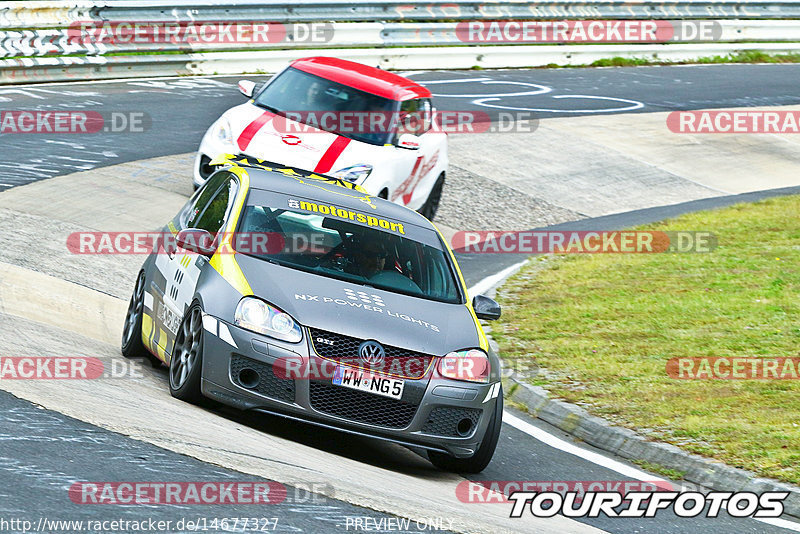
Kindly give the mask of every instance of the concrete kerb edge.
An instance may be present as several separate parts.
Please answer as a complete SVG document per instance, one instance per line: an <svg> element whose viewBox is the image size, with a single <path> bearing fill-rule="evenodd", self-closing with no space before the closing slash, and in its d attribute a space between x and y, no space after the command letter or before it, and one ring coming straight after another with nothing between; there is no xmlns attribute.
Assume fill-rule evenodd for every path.
<svg viewBox="0 0 800 534"><path fill-rule="evenodd" d="M649 440L632 430L614 425L606 420L588 413L585 409L567 402L550 398L549 393L543 387L530 385L512 376L504 379L505 397L521 405L532 415L566 432L585 443L629 460L644 461L684 473L683 480L715 491L747 491L757 493L768 491L784 491L790 493L784 501L784 514L800 520L800 487L765 478L743 469L731 467L720 462L689 453L673 445ZM521 266L494 284L486 294L494 296L498 287L525 265ZM501 356L498 345L487 332L491 346Z"/></svg>

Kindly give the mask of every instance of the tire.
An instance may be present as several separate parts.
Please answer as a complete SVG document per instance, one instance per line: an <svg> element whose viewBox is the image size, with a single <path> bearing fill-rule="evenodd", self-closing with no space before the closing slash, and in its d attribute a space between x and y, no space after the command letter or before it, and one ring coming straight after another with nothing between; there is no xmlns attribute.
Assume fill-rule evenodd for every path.
<svg viewBox="0 0 800 534"><path fill-rule="evenodd" d="M420 210L419 212L429 220L433 220L438 210L444 185L445 178L444 174L441 174L434 185L427 199Z"/></svg>
<svg viewBox="0 0 800 534"><path fill-rule="evenodd" d="M129 358L145 357L152 356L143 344L142 337L142 324L144 299L145 274L142 270L137 278L133 293L130 300L123 330L121 345L121 353L124 357Z"/></svg>
<svg viewBox="0 0 800 534"><path fill-rule="evenodd" d="M442 470L457 473L479 473L487 467L493 456L498 442L502 424L503 402L502 387L501 387L492 417L480 446L474 455L468 458L456 458L447 454L434 451L428 451L429 459L433 465Z"/></svg>
<svg viewBox="0 0 800 534"><path fill-rule="evenodd" d="M188 310L179 328L169 365L169 388L172 396L189 403L200 404L204 398L201 392L201 379L203 348L203 336L202 313L199 305L194 304Z"/></svg>

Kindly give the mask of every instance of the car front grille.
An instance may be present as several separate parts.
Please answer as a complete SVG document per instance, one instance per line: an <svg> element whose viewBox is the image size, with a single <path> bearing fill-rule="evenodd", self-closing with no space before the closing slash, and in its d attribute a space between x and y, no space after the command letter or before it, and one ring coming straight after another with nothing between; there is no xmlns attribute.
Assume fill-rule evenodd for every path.
<svg viewBox="0 0 800 534"><path fill-rule="evenodd" d="M409 426L417 410L421 395L403 393L406 400L400 400L379 396L374 394L346 388L319 381L311 381L310 386L310 404L318 412L357 422L390 428L401 429Z"/></svg>
<svg viewBox="0 0 800 534"><path fill-rule="evenodd" d="M433 357L426 354L384 344L385 358L383 363L372 367L368 366L359 359L358 348L364 340L314 328L309 328L312 345L317 354L321 357L355 367L359 367L401 378L418 379L424 376L433 361Z"/></svg>

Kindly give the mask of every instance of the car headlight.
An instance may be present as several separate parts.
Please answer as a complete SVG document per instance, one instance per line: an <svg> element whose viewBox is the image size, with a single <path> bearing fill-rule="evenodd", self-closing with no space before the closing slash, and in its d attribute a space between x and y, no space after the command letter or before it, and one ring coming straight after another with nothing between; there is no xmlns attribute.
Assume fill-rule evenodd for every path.
<svg viewBox="0 0 800 534"><path fill-rule="evenodd" d="M271 305L259 299L251 297L245 297L239 302L235 314L235 324L240 327L249 330L282 340L294 343L301 341L302 333L299 325L290 315Z"/></svg>
<svg viewBox="0 0 800 534"><path fill-rule="evenodd" d="M233 145L233 135L230 123L227 118L222 118L218 121L217 132L217 139L221 142L227 145Z"/></svg>
<svg viewBox="0 0 800 534"><path fill-rule="evenodd" d="M485 383L489 383L490 367L489 358L485 352L479 349L469 349L459 351L451 352L440 359L438 366L439 373L444 377L452 379L472 382Z"/></svg>
<svg viewBox="0 0 800 534"><path fill-rule="evenodd" d="M359 164L340 169L332 174L335 177L354 183L367 178L373 169L372 165L366 164Z"/></svg>

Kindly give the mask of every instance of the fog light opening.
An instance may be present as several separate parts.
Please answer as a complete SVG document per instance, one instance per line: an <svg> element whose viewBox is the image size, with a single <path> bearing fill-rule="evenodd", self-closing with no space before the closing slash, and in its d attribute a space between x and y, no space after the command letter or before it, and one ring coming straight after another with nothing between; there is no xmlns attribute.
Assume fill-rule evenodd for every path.
<svg viewBox="0 0 800 534"><path fill-rule="evenodd" d="M467 418L464 418L459 421L457 425L457 431L460 436L465 436L469 435L472 430L473 424L471 420Z"/></svg>
<svg viewBox="0 0 800 534"><path fill-rule="evenodd" d="M260 382L260 376L258 372L252 369L246 368L240 371L238 375L238 379L240 384L244 387L250 389L256 388Z"/></svg>

